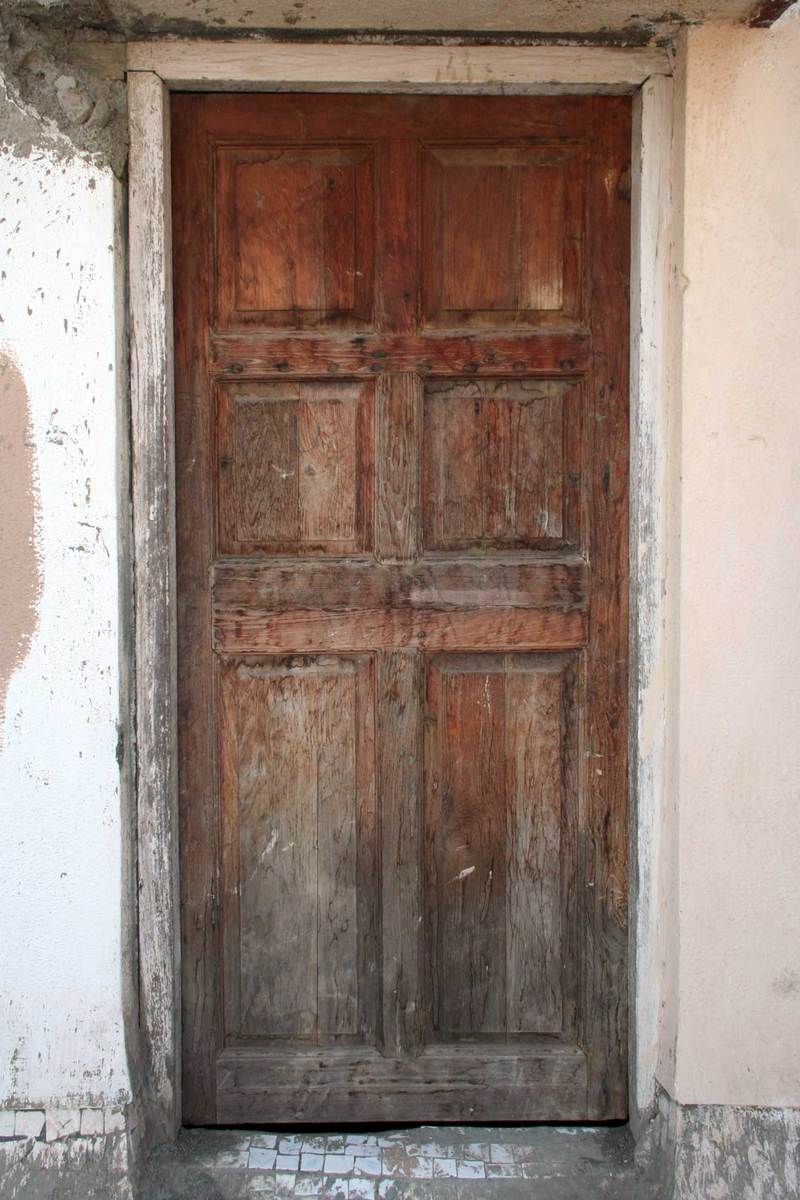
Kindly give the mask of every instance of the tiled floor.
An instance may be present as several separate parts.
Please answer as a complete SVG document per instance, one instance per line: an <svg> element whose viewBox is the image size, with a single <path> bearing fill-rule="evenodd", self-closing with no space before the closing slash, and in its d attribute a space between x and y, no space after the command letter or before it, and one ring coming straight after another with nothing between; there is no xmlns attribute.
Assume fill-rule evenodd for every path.
<svg viewBox="0 0 800 1200"><path fill-rule="evenodd" d="M177 1145L155 1156L146 1200L245 1200L249 1197L312 1198L319 1200L476 1200L482 1197L526 1197L559 1200L606 1196L619 1200L644 1200L651 1195L634 1163L630 1136L626 1128L572 1127L458 1128L441 1126L382 1132L184 1131Z"/></svg>

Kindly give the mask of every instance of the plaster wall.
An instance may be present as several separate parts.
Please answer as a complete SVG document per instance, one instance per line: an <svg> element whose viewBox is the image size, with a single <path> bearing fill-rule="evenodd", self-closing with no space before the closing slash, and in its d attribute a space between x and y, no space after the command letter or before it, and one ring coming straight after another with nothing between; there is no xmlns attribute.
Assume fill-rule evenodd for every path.
<svg viewBox="0 0 800 1200"><path fill-rule="evenodd" d="M18 468L3 479L3 524L16 541L16 559L5 559L0 624L5 701L0 742L0 1108L32 1111L23 1127L42 1126L35 1114L67 1109L96 1110L83 1132L103 1133L105 1110L125 1108L131 1093L124 1033L122 894L124 865L118 749L120 704L118 555L120 550L117 445L125 362L121 354L120 185L111 170L59 149L54 134L50 145L18 157L7 147L0 152L0 201L3 235L0 280L0 358L4 363L3 446ZM67 1121L75 1134L82 1122L80 1110ZM6 524L9 509L25 516ZM20 562L25 566L17 580L9 576Z"/></svg>
<svg viewBox="0 0 800 1200"><path fill-rule="evenodd" d="M681 1104L800 1106L800 647L797 612L800 589L800 450L798 324L800 313L800 11L796 5L770 32L715 25L689 30L682 40L677 88L685 132L682 241L683 311L679 366L681 442L679 688L676 736L672 742L677 790L677 911L679 953L665 958L667 1003L660 1080Z"/></svg>

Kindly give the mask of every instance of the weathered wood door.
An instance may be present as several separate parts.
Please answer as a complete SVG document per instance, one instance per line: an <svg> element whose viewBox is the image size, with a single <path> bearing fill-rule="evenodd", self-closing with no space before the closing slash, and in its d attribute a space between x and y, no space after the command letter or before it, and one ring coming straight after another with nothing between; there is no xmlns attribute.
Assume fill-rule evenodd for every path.
<svg viewBox="0 0 800 1200"><path fill-rule="evenodd" d="M626 793L627 411L630 101L621 98L280 95L177 95L173 100L177 401L181 856L185 1120L197 1123L621 1118L626 1114Z"/></svg>

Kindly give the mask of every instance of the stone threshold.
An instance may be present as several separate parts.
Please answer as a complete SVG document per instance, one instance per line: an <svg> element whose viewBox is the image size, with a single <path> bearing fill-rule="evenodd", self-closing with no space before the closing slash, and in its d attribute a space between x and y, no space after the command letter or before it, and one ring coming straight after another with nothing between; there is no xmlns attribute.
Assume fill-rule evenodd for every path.
<svg viewBox="0 0 800 1200"><path fill-rule="evenodd" d="M160 1147L149 1160L143 1192L145 1200L240 1200L256 1196L321 1200L475 1200L481 1197L526 1197L532 1200L571 1200L607 1196L619 1200L654 1200L657 1194L635 1161L633 1140L627 1126L537 1126L512 1127L430 1126L390 1130L223 1130L184 1130L175 1145Z"/></svg>

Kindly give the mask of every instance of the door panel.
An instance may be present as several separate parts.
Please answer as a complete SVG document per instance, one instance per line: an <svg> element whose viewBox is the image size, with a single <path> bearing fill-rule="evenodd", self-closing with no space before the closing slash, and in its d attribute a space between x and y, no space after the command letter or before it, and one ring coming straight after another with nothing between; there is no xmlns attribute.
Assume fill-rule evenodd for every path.
<svg viewBox="0 0 800 1200"><path fill-rule="evenodd" d="M376 948L376 852L373 664L371 658L317 657L313 659L226 663L221 672L221 759L223 766L224 874L230 893L225 930L226 1028L232 1038L276 1037L323 1042L345 1037L375 1042L374 959Z"/></svg>
<svg viewBox="0 0 800 1200"><path fill-rule="evenodd" d="M573 655L488 655L450 654L431 657L427 682L427 802L426 817L427 927L430 939L431 1029L438 1038L469 1037L476 1033L560 1035L564 1027L563 989L573 987L575 963L567 962L561 927L576 919L568 900L574 895L576 856L574 815L576 738L576 663Z"/></svg>
<svg viewBox="0 0 800 1200"><path fill-rule="evenodd" d="M423 163L423 288L427 321L436 326L484 325L497 330L508 325L557 323L578 317L581 311L582 251L585 159L582 147L465 144L425 148Z"/></svg>
<svg viewBox="0 0 800 1200"><path fill-rule="evenodd" d="M627 98L260 95L174 95L173 128L184 1119L190 1123L608 1119L626 1114L626 773L628 172L631 104Z"/></svg>

